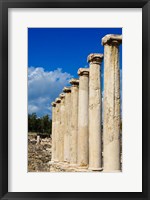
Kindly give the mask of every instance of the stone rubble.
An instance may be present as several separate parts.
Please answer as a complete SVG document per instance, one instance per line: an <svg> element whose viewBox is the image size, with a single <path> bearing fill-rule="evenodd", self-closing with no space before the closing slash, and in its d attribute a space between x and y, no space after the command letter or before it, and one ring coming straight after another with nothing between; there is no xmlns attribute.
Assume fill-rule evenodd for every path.
<svg viewBox="0 0 150 200"><path fill-rule="evenodd" d="M52 150L51 139L49 138L44 138L46 139L41 139L41 140L37 145L37 140L35 139L28 139L28 172L48 172L50 171L50 167L49 162L51 159L52 154Z"/></svg>

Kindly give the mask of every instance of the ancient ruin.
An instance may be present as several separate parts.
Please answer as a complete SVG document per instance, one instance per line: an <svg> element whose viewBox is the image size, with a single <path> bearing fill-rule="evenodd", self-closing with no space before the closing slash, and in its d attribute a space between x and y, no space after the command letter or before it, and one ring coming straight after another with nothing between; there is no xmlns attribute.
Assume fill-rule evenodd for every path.
<svg viewBox="0 0 150 200"><path fill-rule="evenodd" d="M90 54L87 59L90 68L79 68L78 72L79 79L74 78L70 80L71 87L64 87L63 92L52 104L52 158L50 164L50 171L79 172L117 172L121 171L121 157L120 124L121 115L120 108L120 78L119 55L119 46L122 42L122 35L107 35L102 38L102 45L104 45L104 54L94 53ZM101 75L101 65L104 59L104 90L103 105L102 102ZM103 120L102 117L102 105L103 107Z"/></svg>
<svg viewBox="0 0 150 200"><path fill-rule="evenodd" d="M121 44L122 40L122 36L120 35L107 35L102 39L102 43L104 46L104 124L103 133L104 141L103 139L104 145L104 170L107 171L120 171L121 162L120 161L120 78L119 57L119 45Z"/></svg>
<svg viewBox="0 0 150 200"><path fill-rule="evenodd" d="M89 67L90 71L89 72L89 169L94 170L102 170L102 146L101 148L102 140L102 134L101 127L102 121L101 117L102 117L101 109L102 105L101 94L101 69L100 69L103 58L103 54L90 54L88 57Z"/></svg>

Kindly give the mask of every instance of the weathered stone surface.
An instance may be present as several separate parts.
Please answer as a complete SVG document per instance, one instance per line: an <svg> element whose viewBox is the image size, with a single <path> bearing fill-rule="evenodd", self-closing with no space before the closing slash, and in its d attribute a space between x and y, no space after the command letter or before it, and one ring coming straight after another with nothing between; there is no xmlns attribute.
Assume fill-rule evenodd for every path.
<svg viewBox="0 0 150 200"><path fill-rule="evenodd" d="M77 146L78 130L78 97L79 87L78 89L79 84L79 80L77 79L71 79L70 82L71 85L72 83L71 92L71 110L72 108L71 117L71 124L70 141L70 164L77 164Z"/></svg>
<svg viewBox="0 0 150 200"><path fill-rule="evenodd" d="M105 36L102 38L102 45L106 45L104 44L111 45L116 45L117 44L118 45L122 43L122 35L109 34Z"/></svg>
<svg viewBox="0 0 150 200"><path fill-rule="evenodd" d="M102 170L102 139L101 126L102 118L101 120L102 115L101 110L102 105L101 98L101 80L100 65L103 59L103 54L91 54L88 56L89 68L89 169L96 170Z"/></svg>
<svg viewBox="0 0 150 200"><path fill-rule="evenodd" d="M65 130L65 126L66 122L65 119L64 115L65 117L65 111L66 113L65 108L65 94L63 93L62 92L59 96L61 100L60 107L60 144L59 144L60 146L59 151L60 149L59 157L59 161L62 162L64 161L64 136L65 132L66 128Z"/></svg>
<svg viewBox="0 0 150 200"><path fill-rule="evenodd" d="M87 62L95 64L101 64L101 63L103 59L103 54L96 53L92 53L88 56L87 61ZM89 68L89 70L90 70L90 69Z"/></svg>
<svg viewBox="0 0 150 200"><path fill-rule="evenodd" d="M78 168L75 166L69 165L71 164L61 163L53 163L49 162L50 170L50 172L93 172L87 168Z"/></svg>
<svg viewBox="0 0 150 200"><path fill-rule="evenodd" d="M70 93L71 92L71 88L69 87L64 87L63 90L64 93Z"/></svg>
<svg viewBox="0 0 150 200"><path fill-rule="evenodd" d="M65 98L65 94L63 93L62 92L59 96L61 100L64 98Z"/></svg>
<svg viewBox="0 0 150 200"><path fill-rule="evenodd" d="M72 86L79 86L79 79L72 78L69 82ZM71 89L72 89L72 88L71 87Z"/></svg>
<svg viewBox="0 0 150 200"><path fill-rule="evenodd" d="M52 107L52 161L56 160L55 159L56 149L56 144L55 133L55 129L56 123L55 125L56 117L56 112L55 114L56 110L55 112L56 108L55 110L56 106L56 103L54 102L51 103Z"/></svg>
<svg viewBox="0 0 150 200"><path fill-rule="evenodd" d="M103 129L104 135L104 170L107 171L117 171L121 169L120 152L120 78L119 57L119 46L118 46L121 42L121 40L122 36L110 35L106 36L102 39L102 43L104 44L104 125Z"/></svg>
<svg viewBox="0 0 150 200"><path fill-rule="evenodd" d="M56 98L55 101L55 103L60 103L61 101L61 99L60 98Z"/></svg>
<svg viewBox="0 0 150 200"><path fill-rule="evenodd" d="M64 87L63 91L65 94L65 117L64 115L65 119L65 127L64 142L64 161L66 162L70 162L70 132L71 124L70 120L71 114L71 88L69 87Z"/></svg>
<svg viewBox="0 0 150 200"><path fill-rule="evenodd" d="M85 68L81 68L78 70L79 80L79 93L78 112L78 156L77 160L79 167L88 167L89 157L89 135L88 126L89 114L88 110L89 102L89 69Z"/></svg>
<svg viewBox="0 0 150 200"><path fill-rule="evenodd" d="M40 137L41 136L37 135L37 144L41 143L40 142Z"/></svg>
<svg viewBox="0 0 150 200"><path fill-rule="evenodd" d="M79 76L85 75L89 76L89 68L79 68L77 73L78 73ZM79 82L80 84L80 79Z"/></svg>
<svg viewBox="0 0 150 200"><path fill-rule="evenodd" d="M51 104L52 107L55 107L56 105L55 101L54 103L53 101Z"/></svg>
<svg viewBox="0 0 150 200"><path fill-rule="evenodd" d="M55 161L59 162L60 150L60 130L61 132L60 125L60 105L61 99L60 98L56 98L55 103L56 101L56 109L55 107L56 111L56 117L55 126L56 124L55 131L56 131L55 133L56 135L55 134L56 138L55 136L56 144L56 157Z"/></svg>

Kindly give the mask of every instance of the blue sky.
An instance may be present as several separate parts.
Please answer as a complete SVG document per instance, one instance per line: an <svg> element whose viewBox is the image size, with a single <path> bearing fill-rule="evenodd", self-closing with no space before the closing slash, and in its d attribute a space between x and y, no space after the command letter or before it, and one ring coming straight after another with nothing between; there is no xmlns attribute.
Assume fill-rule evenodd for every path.
<svg viewBox="0 0 150 200"><path fill-rule="evenodd" d="M51 116L51 108L50 104L60 93L65 85L69 85L68 82L71 77L78 78L77 72L78 68L88 67L87 56L91 53L103 53L104 49L101 43L101 39L107 34L122 34L122 28L29 28L28 31L28 112L31 113L36 112L39 117L48 114ZM120 45L120 67L122 70L122 45ZM103 76L102 77L102 89L103 87ZM103 63L101 69L103 74Z"/></svg>

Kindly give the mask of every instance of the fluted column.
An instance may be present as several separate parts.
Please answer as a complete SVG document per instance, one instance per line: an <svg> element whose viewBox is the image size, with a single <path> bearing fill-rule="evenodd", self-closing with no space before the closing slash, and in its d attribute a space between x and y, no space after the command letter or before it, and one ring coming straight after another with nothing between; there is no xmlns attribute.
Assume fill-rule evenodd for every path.
<svg viewBox="0 0 150 200"><path fill-rule="evenodd" d="M122 41L122 36L120 35L107 35L102 39L102 43L104 46L104 171L114 172L116 171L120 171L121 167L120 156L120 77L119 56L119 46Z"/></svg>
<svg viewBox="0 0 150 200"><path fill-rule="evenodd" d="M75 164L76 166L77 162L77 146L78 130L78 100L79 84L79 80L74 78L70 80L70 84L72 85L71 90L71 111L72 109L71 116L71 120L70 118L71 123L70 138L70 164L74 165Z"/></svg>
<svg viewBox="0 0 150 200"><path fill-rule="evenodd" d="M61 99L60 98L56 98L55 103L56 101L56 123L55 121L56 127L56 157L55 161L59 162L60 160L59 161L60 148L59 144L60 140L60 105Z"/></svg>
<svg viewBox="0 0 150 200"><path fill-rule="evenodd" d="M70 161L70 130L71 124L70 120L71 114L71 88L69 87L64 87L63 91L65 94L65 117L64 115L65 119L65 126L64 141L64 161L69 163Z"/></svg>
<svg viewBox="0 0 150 200"><path fill-rule="evenodd" d="M91 54L88 56L89 68L89 169L94 170L102 170L102 149L101 151L102 146L102 142L101 123L101 116L102 118L101 108L102 104L101 103L101 71L100 66L103 59L103 54Z"/></svg>
<svg viewBox="0 0 150 200"><path fill-rule="evenodd" d="M66 123L65 119L64 115L65 117L65 94L63 93L62 92L59 96L61 100L60 107L60 138L59 136L60 140L59 146L60 152L59 157L59 161L62 162L64 161L64 141L65 127L65 123Z"/></svg>
<svg viewBox="0 0 150 200"><path fill-rule="evenodd" d="M55 160L56 148L55 132L55 125L56 127L55 122L56 117L55 114L56 116L55 112L56 108L56 103L54 102L51 103L52 107L52 157L51 161L54 161Z"/></svg>
<svg viewBox="0 0 150 200"><path fill-rule="evenodd" d="M89 103L89 69L87 68L81 68L78 70L79 80L79 95L78 114L78 156L77 160L79 168L80 167L86 168L88 167L89 157L89 140L88 121L88 117L89 109L88 111Z"/></svg>

